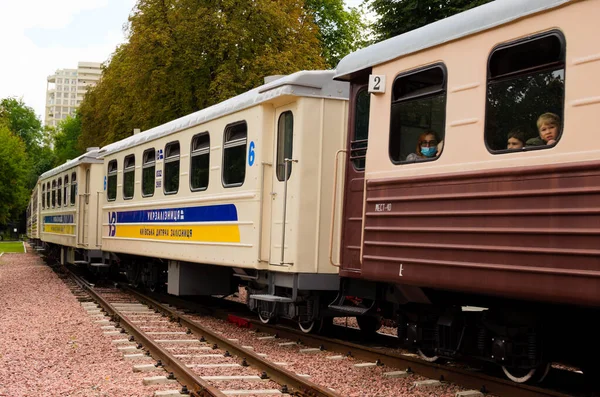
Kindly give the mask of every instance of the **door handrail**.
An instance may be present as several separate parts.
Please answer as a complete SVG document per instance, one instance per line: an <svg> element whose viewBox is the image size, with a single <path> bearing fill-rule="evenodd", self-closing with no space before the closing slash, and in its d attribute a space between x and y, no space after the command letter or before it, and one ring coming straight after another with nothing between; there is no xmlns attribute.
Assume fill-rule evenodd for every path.
<svg viewBox="0 0 600 397"><path fill-rule="evenodd" d="M285 158L284 161L285 166L284 173L285 177L284 182L284 195L283 208L282 231L281 257L280 266L289 265L284 262L285 245L285 240L286 218L287 194L287 186L289 177L288 176L288 165L291 163L298 163L298 160L294 160L289 158Z"/></svg>
<svg viewBox="0 0 600 397"><path fill-rule="evenodd" d="M332 210L330 230L329 251L329 260L331 265L336 267L340 267L341 263L334 263L333 258L333 238L335 226L336 203L337 199L337 191L338 173L338 169L339 157L340 153L346 153L349 151L345 149L341 149L336 152L335 158L334 171L334 187L332 206Z"/></svg>
<svg viewBox="0 0 600 397"><path fill-rule="evenodd" d="M259 230L258 237L259 235L258 246L258 262L264 262L268 263L268 260L262 259L263 222L263 220L264 210L263 212L264 204L264 200L265 178L265 168L268 166L273 166L273 164L269 162L261 162L261 180L260 199L260 203L259 226Z"/></svg>

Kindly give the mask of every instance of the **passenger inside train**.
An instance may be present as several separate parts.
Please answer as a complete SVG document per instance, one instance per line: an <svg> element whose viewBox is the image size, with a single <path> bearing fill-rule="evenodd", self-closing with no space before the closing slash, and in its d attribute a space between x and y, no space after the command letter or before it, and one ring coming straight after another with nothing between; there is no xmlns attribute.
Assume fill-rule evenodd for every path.
<svg viewBox="0 0 600 397"><path fill-rule="evenodd" d="M413 161L423 159L432 158L437 156L441 153L441 149L443 146L443 141L439 141L436 135L433 131L425 131L418 137L416 147L416 153L412 153L407 156L406 161Z"/></svg>
<svg viewBox="0 0 600 397"><path fill-rule="evenodd" d="M508 133L507 148L507 149L512 150L516 150L521 149L524 147L525 141L523 132L519 129L515 129Z"/></svg>
<svg viewBox="0 0 600 397"><path fill-rule="evenodd" d="M553 113L547 113L541 114L536 122L539 134L539 137L535 137L527 140L526 145L529 146L533 146L552 145L556 143L557 138L559 134L560 122L559 116Z"/></svg>

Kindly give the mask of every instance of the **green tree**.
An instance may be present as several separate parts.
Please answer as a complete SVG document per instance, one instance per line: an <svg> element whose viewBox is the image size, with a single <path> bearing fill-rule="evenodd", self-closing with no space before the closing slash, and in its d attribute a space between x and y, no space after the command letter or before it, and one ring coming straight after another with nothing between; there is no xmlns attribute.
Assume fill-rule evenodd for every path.
<svg viewBox="0 0 600 397"><path fill-rule="evenodd" d="M89 91L79 109L82 126L81 146L101 146L131 135L134 128L147 129L220 102L262 84L265 75L287 74L300 70L320 69L326 67L322 54L322 47L318 37L319 31L301 0L139 0L129 20L129 41L118 48L112 56L99 84Z"/></svg>
<svg viewBox="0 0 600 397"><path fill-rule="evenodd" d="M75 117L70 116L60 122L58 126L58 130L54 138L54 143L55 165L59 165L64 163L68 160L75 158L84 153L78 146L78 141L81 134L81 119L77 113Z"/></svg>
<svg viewBox="0 0 600 397"><path fill-rule="evenodd" d="M5 118L8 122L8 127L14 134L22 139L26 146L26 150L29 152L33 146L38 145L42 137L42 127L41 122L35 114L33 109L25 105L22 99L8 98L0 100L0 117Z"/></svg>
<svg viewBox="0 0 600 397"><path fill-rule="evenodd" d="M365 44L363 36L367 24L362 21L360 12L354 8L346 11L343 0L305 0L306 7L309 11L319 29L319 38L322 44L323 52L323 56L330 68L335 68L337 64L344 56L358 49Z"/></svg>
<svg viewBox="0 0 600 397"><path fill-rule="evenodd" d="M486 3L492 0L430 0L426 1L420 0L365 0L369 8L376 14L377 18L376 22L372 26L377 41L384 40L418 28L461 12Z"/></svg>
<svg viewBox="0 0 600 397"><path fill-rule="evenodd" d="M3 158L0 162L0 224L5 224L10 221L18 219L19 215L25 210L29 199L29 190L27 187L27 180L29 173L29 164L27 160L26 146L22 139L11 132L4 121L0 125L0 158Z"/></svg>

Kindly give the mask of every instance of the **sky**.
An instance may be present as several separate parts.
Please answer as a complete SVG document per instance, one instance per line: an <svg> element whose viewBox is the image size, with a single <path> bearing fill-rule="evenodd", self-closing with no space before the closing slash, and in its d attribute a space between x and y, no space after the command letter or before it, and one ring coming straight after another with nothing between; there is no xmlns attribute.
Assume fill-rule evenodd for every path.
<svg viewBox="0 0 600 397"><path fill-rule="evenodd" d="M47 77L54 74L57 69L76 69L78 61L91 62L105 62L115 50L118 45L126 41L123 28L137 0L0 0L0 86L0 99L10 97L21 98L27 106L32 107L42 122L44 118ZM346 5L354 7L360 4L363 0L345 0Z"/></svg>

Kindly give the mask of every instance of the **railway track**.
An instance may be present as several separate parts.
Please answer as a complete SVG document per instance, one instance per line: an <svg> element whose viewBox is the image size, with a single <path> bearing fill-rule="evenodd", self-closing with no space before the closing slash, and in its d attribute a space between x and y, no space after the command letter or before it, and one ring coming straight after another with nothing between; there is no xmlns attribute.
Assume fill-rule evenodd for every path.
<svg viewBox="0 0 600 397"><path fill-rule="evenodd" d="M585 396L589 395L587 391L578 391L573 394L525 384L518 384L505 379L480 372L449 365L442 365L421 360L417 356L400 353L395 348L370 347L363 344L333 337L304 333L299 330L279 324L272 325L263 323L255 318L239 314L251 324L256 331L278 336L280 338L298 341L302 345L350 356L362 361L387 366L391 368L404 369L409 373L415 373L431 379L455 383L467 388L479 390L484 394L491 394L500 396L525 397L550 396L554 397ZM232 315L228 312L219 308L209 307L194 303L176 297L160 295L160 299L174 306L202 312L224 319ZM143 295L136 291L140 299L157 302L154 298ZM572 385L580 381L581 375L576 380L570 379L566 381ZM379 334L377 340L391 339ZM347 330L343 333L347 340Z"/></svg>
<svg viewBox="0 0 600 397"><path fill-rule="evenodd" d="M231 313L200 305L173 296L148 296L128 287L122 287L122 291L130 298L128 303L112 301L84 280L70 272L70 278L110 316L115 326L112 330L123 329L132 340L120 339L122 343L134 344L137 352L141 349L151 356L165 371L181 385L181 391L173 390L171 395L223 396L239 394L242 390L219 390L208 381L217 378L200 376L181 360L182 354L178 355L164 348L165 340L156 340L156 334L150 335L143 329L147 327L140 318L151 316L179 328L179 334L195 338L202 349L211 350L207 356L228 356L241 365L248 366L277 384L275 389L270 389L274 395L286 394L301 396L338 396L335 391L318 385L266 359L249 348L225 337L192 319L185 311L208 312L217 317L231 317ZM415 373L433 380L453 383L491 395L518 397L545 396L563 397L573 395L528 385L519 385L500 378L460 368L426 362L415 357L399 353L393 349L377 348L330 337L308 334L280 325L268 325L242 314L239 318L251 325L264 338L271 336L294 341L306 348L312 348L351 356L358 360L395 369L404 369L407 374ZM247 375L224 375L240 380ZM174 381L168 376L163 376L160 381ZM268 389L263 389L259 394L265 395ZM257 380L255 376L247 379Z"/></svg>
<svg viewBox="0 0 600 397"><path fill-rule="evenodd" d="M99 320L99 325L105 327L107 335L124 336L113 341L126 355L130 359L141 358L151 356L157 363L134 366L134 370L154 372L158 371L164 375L145 378L145 384L170 383L178 382L182 389L161 393L157 392L156 396L174 396L181 395L221 397L235 395L261 395L265 396L286 395L318 397L333 397L339 395L273 363L256 353L188 318L179 310L159 303L132 290L115 293L115 291L95 288L80 277L69 271L68 275L77 288L70 287L81 301L85 301L87 293L90 299L82 304L90 314L101 314L102 310L111 320ZM225 364L184 363L183 359L213 359L218 357L227 360ZM228 382L234 384L268 384L270 388L248 389L227 387ZM225 375L199 375L194 368L207 369L217 373L223 367ZM168 331L146 331L157 328L156 324L164 325L169 324ZM210 381L225 383L225 387L216 387ZM251 371L261 375L250 375ZM177 345L182 347L166 347Z"/></svg>

